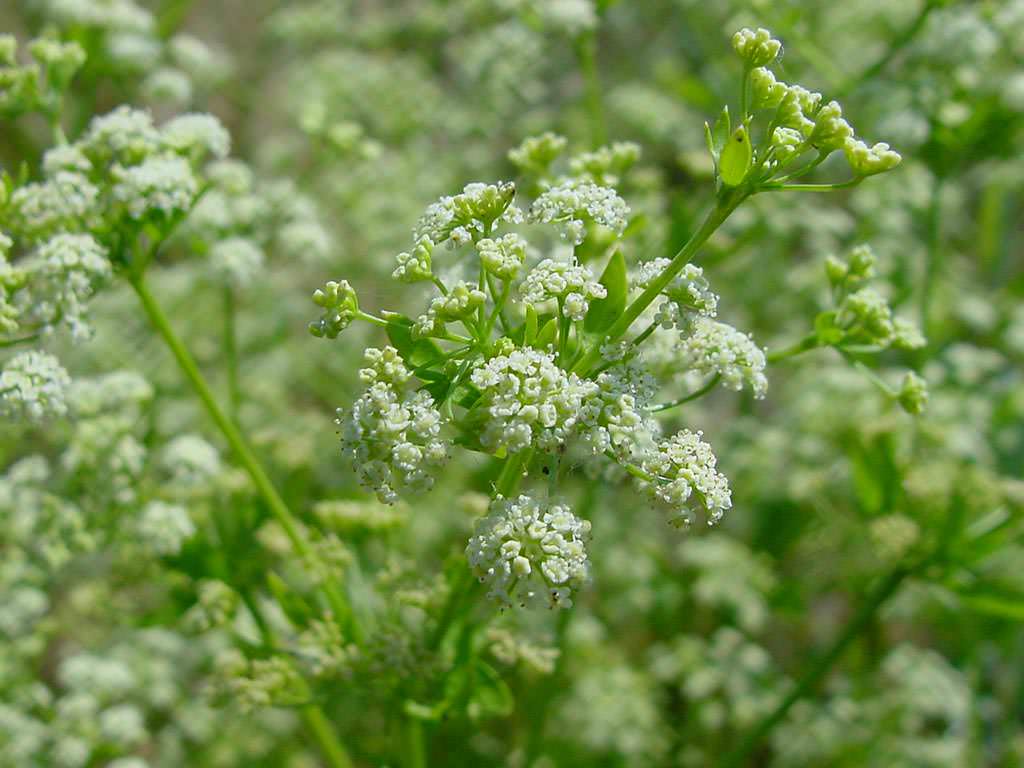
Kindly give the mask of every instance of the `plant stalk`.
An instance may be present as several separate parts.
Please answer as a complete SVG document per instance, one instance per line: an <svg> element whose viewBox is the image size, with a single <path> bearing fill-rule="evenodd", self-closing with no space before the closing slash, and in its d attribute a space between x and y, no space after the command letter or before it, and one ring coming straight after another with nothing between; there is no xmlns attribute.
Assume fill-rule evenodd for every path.
<svg viewBox="0 0 1024 768"><path fill-rule="evenodd" d="M832 668L848 647L868 626L882 606L894 595L905 579L914 572L914 568L904 564L895 568L869 594L860 608L849 620L839 635L823 655L813 662L794 687L773 710L762 719L719 764L719 768L738 768L744 765L768 734L785 718L792 706L806 696Z"/></svg>
<svg viewBox="0 0 1024 768"><path fill-rule="evenodd" d="M236 457L246 470L273 515L282 527L297 555L306 562L316 562L316 557L299 524L276 489L250 447L238 429L217 403L211 389L185 345L175 333L162 309L140 274L129 280L138 297L149 320L167 346L207 412L227 441ZM354 631L355 629L347 602L338 588L329 582L324 582L323 591L336 620Z"/></svg>

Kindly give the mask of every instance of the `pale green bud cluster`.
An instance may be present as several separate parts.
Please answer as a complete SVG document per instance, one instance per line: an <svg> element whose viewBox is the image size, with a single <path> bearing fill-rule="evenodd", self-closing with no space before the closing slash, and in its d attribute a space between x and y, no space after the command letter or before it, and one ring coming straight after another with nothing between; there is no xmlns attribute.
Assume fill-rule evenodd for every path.
<svg viewBox="0 0 1024 768"><path fill-rule="evenodd" d="M528 246L527 241L516 233L510 233L495 239L488 238L480 240L476 245L483 268L489 273L500 279L507 281L514 280L518 275L526 259Z"/></svg>
<svg viewBox="0 0 1024 768"><path fill-rule="evenodd" d="M392 274L393 278L402 282L410 283L431 280L433 276L431 269L431 259L434 245L429 236L423 235L417 241L412 252L401 252L396 258L398 265Z"/></svg>
<svg viewBox="0 0 1024 768"><path fill-rule="evenodd" d="M313 295L313 302L324 309L321 319L310 324L309 329L311 334L319 338L335 338L348 327L359 313L358 301L355 291L345 279L338 282L329 280L323 288L315 291Z"/></svg>
<svg viewBox="0 0 1024 768"><path fill-rule="evenodd" d="M546 132L538 136L526 138L518 147L508 151L508 159L523 172L542 178L548 175L551 166L566 148L568 141L565 137L550 132Z"/></svg>
<svg viewBox="0 0 1024 768"><path fill-rule="evenodd" d="M769 30L761 28L754 30L744 28L734 34L732 44L735 51L749 67L761 67L773 62L779 55L782 49L781 42L773 38Z"/></svg>
<svg viewBox="0 0 1024 768"><path fill-rule="evenodd" d="M605 146L593 151L574 156L569 161L569 167L572 175L582 179L588 179L599 185L610 186L616 185L624 174L639 160L641 152L640 146L633 142L616 142L609 146Z"/></svg>
<svg viewBox="0 0 1024 768"><path fill-rule="evenodd" d="M461 280L449 289L446 294L432 299L427 312L416 319L413 329L413 337L443 336L447 324L467 319L473 315L483 306L487 298L485 293L476 286Z"/></svg>

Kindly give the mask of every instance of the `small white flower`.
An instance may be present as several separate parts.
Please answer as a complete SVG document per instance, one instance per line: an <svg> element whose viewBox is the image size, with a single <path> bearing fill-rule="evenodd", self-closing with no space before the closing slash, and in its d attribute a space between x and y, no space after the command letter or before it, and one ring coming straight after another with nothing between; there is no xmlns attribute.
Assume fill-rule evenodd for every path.
<svg viewBox="0 0 1024 768"><path fill-rule="evenodd" d="M731 494L727 478L717 470L717 460L709 444L701 439L702 433L683 430L658 444L656 450L645 457L640 466L654 478L644 486L654 499L667 507L673 524L688 524L691 519L690 510L695 507L703 507L709 515L709 523L717 522L732 505Z"/></svg>
<svg viewBox="0 0 1024 768"><path fill-rule="evenodd" d="M125 167L120 165L112 166L112 176L115 182L111 192L115 199L125 204L131 217L139 220L152 212L158 212L167 217L188 211L198 192L198 183L187 160L177 155L164 154L148 158L138 165Z"/></svg>

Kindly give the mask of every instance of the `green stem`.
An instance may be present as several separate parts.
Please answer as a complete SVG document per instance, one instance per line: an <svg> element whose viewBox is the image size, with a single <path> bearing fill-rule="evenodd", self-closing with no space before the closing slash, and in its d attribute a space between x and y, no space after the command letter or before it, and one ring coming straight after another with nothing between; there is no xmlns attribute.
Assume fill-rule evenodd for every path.
<svg viewBox="0 0 1024 768"><path fill-rule="evenodd" d="M331 768L353 768L353 763L347 751L338 739L325 715L320 707L314 704L307 704L301 708L302 718L305 724L316 740L324 756Z"/></svg>
<svg viewBox="0 0 1024 768"><path fill-rule="evenodd" d="M516 491L521 480L524 467L532 457L533 449L526 449L508 456L505 460L495 486L496 493L506 498Z"/></svg>
<svg viewBox="0 0 1024 768"><path fill-rule="evenodd" d="M315 552L305 538L300 525L286 505L241 433L216 402L213 393L187 348L171 328L169 321L141 275L134 275L129 281L136 293L148 318L171 352L207 412L227 441L236 457L246 470L273 515L282 527L297 555L306 562L316 562ZM335 584L327 582L322 586L325 596L337 621L343 626L348 626L355 636L359 633L345 599Z"/></svg>
<svg viewBox="0 0 1024 768"><path fill-rule="evenodd" d="M674 401L658 404L650 408L651 412L662 412L699 398L711 391L720 381L721 375L716 373L701 387L695 391Z"/></svg>
<svg viewBox="0 0 1024 768"><path fill-rule="evenodd" d="M579 63L584 83L585 96L588 120L591 136L592 149L596 149L607 142L607 133L599 72L597 64L597 37L595 32L588 32L579 39L576 46Z"/></svg>
<svg viewBox="0 0 1024 768"><path fill-rule="evenodd" d="M837 97L841 98L855 90L861 85L871 81L887 67L899 52L903 50L917 35L923 28L928 17L939 4L936 0L925 0L917 14L908 26L892 40L882 56L850 81L840 88Z"/></svg>
<svg viewBox="0 0 1024 768"><path fill-rule="evenodd" d="M790 346L767 354L766 359L769 364L774 364L807 351L815 349L819 347L818 337L814 332L806 336L798 342Z"/></svg>
<svg viewBox="0 0 1024 768"><path fill-rule="evenodd" d="M409 768L426 768L427 764L425 740L422 721L414 717L406 717L406 732L408 752L408 764Z"/></svg>
<svg viewBox="0 0 1024 768"><path fill-rule="evenodd" d="M663 272L649 284L645 290L628 306L620 317L573 367L572 371L585 376L601 358L600 348L603 344L616 340L625 334L633 323L657 298L693 257L699 249L744 199L747 193L741 191L737 194L728 194L720 197L716 204L708 213L698 229L678 252Z"/></svg>
<svg viewBox="0 0 1024 768"><path fill-rule="evenodd" d="M12 347L20 344L27 343L37 340L41 334L37 332L26 336L13 339L0 340L0 348Z"/></svg>
<svg viewBox="0 0 1024 768"><path fill-rule="evenodd" d="M810 666L793 688L772 711L763 718L719 764L719 768L737 768L745 764L768 734L785 718L792 706L806 696L822 679L839 659L852 641L856 639L871 622L882 606L893 596L904 581L915 569L905 563L890 572L868 595L861 607L850 619L828 649Z"/></svg>
<svg viewBox="0 0 1024 768"><path fill-rule="evenodd" d="M236 317L237 303L235 293L231 285L225 285L224 290L224 347L229 399L229 415L237 425L241 400L238 369L239 365L237 343Z"/></svg>
<svg viewBox="0 0 1024 768"><path fill-rule="evenodd" d="M795 184L774 183L762 185L761 189L765 191L792 191L815 192L824 192L854 187L862 182L865 177L861 176L849 180L845 182L835 183L817 183Z"/></svg>
<svg viewBox="0 0 1024 768"><path fill-rule="evenodd" d="M920 326L927 338L932 330L931 317L931 304L938 276L943 267L942 228L942 205L943 181L942 177L936 177L931 192L927 218L927 245L925 269L920 300Z"/></svg>

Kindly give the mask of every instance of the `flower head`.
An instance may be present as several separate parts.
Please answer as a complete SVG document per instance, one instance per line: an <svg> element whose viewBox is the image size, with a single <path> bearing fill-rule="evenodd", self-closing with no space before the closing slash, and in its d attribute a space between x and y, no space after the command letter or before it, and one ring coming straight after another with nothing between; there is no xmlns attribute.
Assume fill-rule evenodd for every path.
<svg viewBox="0 0 1024 768"><path fill-rule="evenodd" d="M489 586L488 596L504 605L518 604L524 607L542 604L554 608L572 607L571 593L586 580L588 572L586 546L590 532L590 523L575 516L568 506L523 495L508 500L500 496L491 501L487 516L477 520L466 550L470 566L481 581Z"/></svg>

